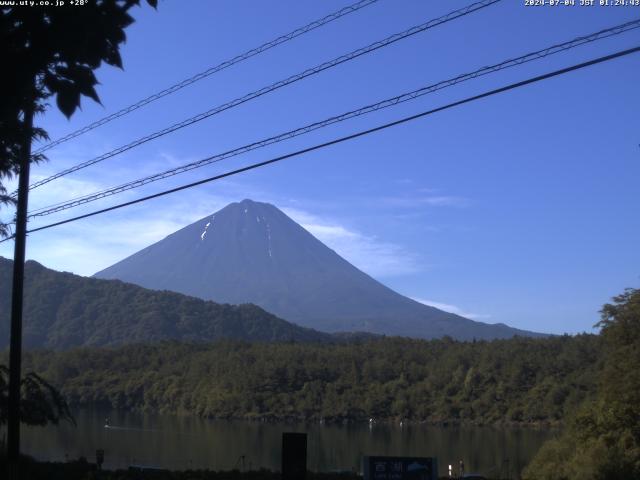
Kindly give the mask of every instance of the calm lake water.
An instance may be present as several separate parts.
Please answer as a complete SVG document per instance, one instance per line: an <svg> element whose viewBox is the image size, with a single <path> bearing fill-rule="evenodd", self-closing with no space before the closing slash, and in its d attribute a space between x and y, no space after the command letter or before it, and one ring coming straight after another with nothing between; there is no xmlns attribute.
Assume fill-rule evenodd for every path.
<svg viewBox="0 0 640 480"><path fill-rule="evenodd" d="M180 416L83 410L75 413L78 427L68 425L23 428L21 451L42 460L63 461L67 455L70 459L86 456L89 461L95 461L95 449L105 449L105 468L112 469L138 464L174 469L204 468L224 470L241 467L244 454L244 468L280 470L281 434L289 431L308 432L308 468L313 471L360 470L361 455L393 455L434 456L438 458L441 475L445 475L448 463L456 465L461 458L464 462L466 471L506 477L508 467L512 477L516 476L553 432L549 430L515 428L406 426L374 425L331 425L211 420ZM109 419L110 428L105 428L105 418Z"/></svg>

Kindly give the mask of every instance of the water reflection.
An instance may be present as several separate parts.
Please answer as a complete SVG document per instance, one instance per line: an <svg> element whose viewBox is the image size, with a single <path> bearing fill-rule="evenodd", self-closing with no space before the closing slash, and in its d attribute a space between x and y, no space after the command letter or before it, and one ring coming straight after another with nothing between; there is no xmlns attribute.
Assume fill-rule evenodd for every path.
<svg viewBox="0 0 640 480"><path fill-rule="evenodd" d="M446 474L448 464L457 465L462 459L467 470L495 476L506 476L507 464L512 476L518 474L552 432L548 430L477 427L440 427L413 425L393 426L380 424L368 425L271 424L237 421L214 421L191 417L109 411L83 410L76 412L77 428L68 425L24 428L22 438L22 450L42 460L61 460L83 456L94 462L96 448L105 449L105 468L123 468L134 463L173 469L201 468L218 469L242 468L258 468L279 469L281 437L283 431L308 432L308 467L313 471L360 470L361 455L438 456L441 476Z"/></svg>

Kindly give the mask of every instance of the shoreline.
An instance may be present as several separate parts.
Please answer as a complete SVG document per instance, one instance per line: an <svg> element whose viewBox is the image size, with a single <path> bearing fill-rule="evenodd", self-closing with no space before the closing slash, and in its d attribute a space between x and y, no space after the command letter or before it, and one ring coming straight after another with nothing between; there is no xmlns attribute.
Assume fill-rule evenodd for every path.
<svg viewBox="0 0 640 480"><path fill-rule="evenodd" d="M264 424L300 424L334 426L362 426L366 425L404 428L405 427L482 427L523 429L563 429L564 422L557 420L544 420L532 422L523 422L503 420L495 422L486 422L474 420L447 419L439 420L418 420L392 417L374 418L372 423L367 418L355 417L319 417L315 416L307 417L295 416L253 415L230 417L202 416L189 411L182 411L142 408L116 408L112 406L95 404L70 404L72 411L119 412L137 414L167 415L184 418L193 418L202 420L235 422L239 421Z"/></svg>
<svg viewBox="0 0 640 480"><path fill-rule="evenodd" d="M280 471L266 469L250 470L219 470L199 469L173 470L151 467L137 466L133 465L126 469L119 469L111 470L98 468L97 464L89 462L85 457L65 462L54 462L40 461L28 456L22 456L20 463L20 470L23 477L32 480L58 479L71 480L144 480L148 479L161 480L282 480L282 475ZM363 477L360 472L350 471L328 472L317 472L306 470L306 480L362 480ZM0 473L7 468L6 458L0 457ZM449 477L439 475L438 480L449 479ZM483 477L487 480L495 480L490 477Z"/></svg>

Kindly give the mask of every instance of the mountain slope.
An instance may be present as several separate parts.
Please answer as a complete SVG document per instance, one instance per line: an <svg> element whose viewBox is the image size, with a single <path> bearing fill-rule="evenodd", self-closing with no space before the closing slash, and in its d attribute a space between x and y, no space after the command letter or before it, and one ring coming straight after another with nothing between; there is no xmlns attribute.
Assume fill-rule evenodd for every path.
<svg viewBox="0 0 640 480"><path fill-rule="evenodd" d="M273 205L245 200L229 205L211 216L198 221L96 274L97 278L118 279L153 289L165 289L220 302L236 304L250 302L294 323L329 332L344 331L364 331L381 334L431 338L449 335L458 339L479 339L506 338L516 335L536 335L500 324L493 325L477 322L418 303L393 291L356 268L323 244Z"/></svg>
<svg viewBox="0 0 640 480"><path fill-rule="evenodd" d="M293 325L253 305L222 305L172 292L151 291L128 283L88 278L50 270L30 260L25 267L25 291L23 343L26 348L43 348L60 349L81 346L103 346L129 343L152 342L171 339L186 341L208 341L225 338L252 341L307 341L320 342L333 340L330 335ZM0 257L0 349L9 345L10 288L13 261Z"/></svg>

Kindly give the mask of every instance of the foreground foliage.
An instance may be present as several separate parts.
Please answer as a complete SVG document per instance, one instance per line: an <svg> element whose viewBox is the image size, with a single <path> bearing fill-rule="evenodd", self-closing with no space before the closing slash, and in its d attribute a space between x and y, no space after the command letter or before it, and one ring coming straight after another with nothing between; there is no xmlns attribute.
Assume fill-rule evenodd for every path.
<svg viewBox="0 0 640 480"><path fill-rule="evenodd" d="M58 108L69 118L80 105L81 95L100 102L95 86L99 83L94 73L103 63L122 68L122 61L119 50L126 37L124 30L134 21L128 12L140 0L95 0L82 2L82 8L74 9L73 14L68 13L68 8L57 8L53 2L3 2L0 6L0 61L5 72L12 72L0 76L0 89L2 96L0 107L0 206L15 204L14 199L7 192L3 181L19 174L20 160L26 140L48 140L47 132L41 128L32 128L26 118L30 116L27 112L43 113L47 109L49 100L55 96ZM11 234L10 225L0 221L0 238ZM35 154L30 157L32 162L42 161L45 157L41 154ZM158 0L146 0L154 8Z"/></svg>
<svg viewBox="0 0 640 480"><path fill-rule="evenodd" d="M396 338L386 338L351 344L254 344L231 342L208 344L165 343L153 345L133 345L109 349L79 349L62 352L32 352L25 355L24 364L59 386L71 404L192 414L220 418L324 420L328 421L402 419L438 423L557 423L578 406L592 389L600 345L599 338L591 335L537 339L520 338L487 342L456 342L449 339L427 341Z"/></svg>
<svg viewBox="0 0 640 480"><path fill-rule="evenodd" d="M21 422L30 425L58 424L62 419L75 424L75 421L63 396L51 385L35 373L31 372L22 377L21 384L20 417ZM9 369L4 365L0 365L0 426L6 424L8 420Z"/></svg>
<svg viewBox="0 0 640 480"><path fill-rule="evenodd" d="M640 290L630 290L614 298L614 303L605 305L602 311L601 334L604 344L604 363L598 374L597 395L587 400L572 417L562 435L544 445L534 460L524 472L525 479L561 480L578 478L599 480L640 479Z"/></svg>

